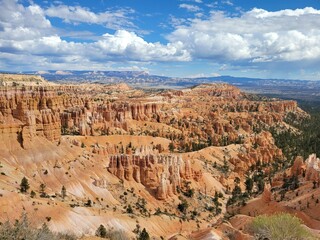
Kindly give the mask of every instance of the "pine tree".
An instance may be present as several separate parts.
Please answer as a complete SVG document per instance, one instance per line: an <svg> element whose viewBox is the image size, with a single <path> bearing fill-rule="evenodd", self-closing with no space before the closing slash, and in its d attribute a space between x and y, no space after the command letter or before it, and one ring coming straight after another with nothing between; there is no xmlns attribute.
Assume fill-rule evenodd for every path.
<svg viewBox="0 0 320 240"><path fill-rule="evenodd" d="M30 197L33 198L36 196L36 193L32 190L30 194Z"/></svg>
<svg viewBox="0 0 320 240"><path fill-rule="evenodd" d="M170 142L168 148L169 146L169 151L172 152L174 151L175 147L173 143L174 142Z"/></svg>
<svg viewBox="0 0 320 240"><path fill-rule="evenodd" d="M29 180L25 177L23 177L20 184L20 191L23 193L27 192L27 191L30 187L28 181Z"/></svg>
<svg viewBox="0 0 320 240"><path fill-rule="evenodd" d="M245 182L246 189L248 193L251 193L253 188L253 180L249 177L248 177Z"/></svg>
<svg viewBox="0 0 320 240"><path fill-rule="evenodd" d="M62 199L66 199L65 198L67 194L66 193L66 189L64 185L63 184L61 191L61 195Z"/></svg>
<svg viewBox="0 0 320 240"><path fill-rule="evenodd" d="M149 234L148 233L144 227L140 234L138 239L141 240L149 240L150 238Z"/></svg>
<svg viewBox="0 0 320 240"><path fill-rule="evenodd" d="M106 238L107 234L107 231L105 227L103 227L105 226L101 224L98 228L95 233L95 235L102 238Z"/></svg>
<svg viewBox="0 0 320 240"><path fill-rule="evenodd" d="M127 213L132 214L133 212L133 210L130 204L129 204L126 210Z"/></svg>
<svg viewBox="0 0 320 240"><path fill-rule="evenodd" d="M39 190L40 194L40 197L46 197L46 195L45 191L46 185L43 183L41 183L40 186L40 192Z"/></svg>

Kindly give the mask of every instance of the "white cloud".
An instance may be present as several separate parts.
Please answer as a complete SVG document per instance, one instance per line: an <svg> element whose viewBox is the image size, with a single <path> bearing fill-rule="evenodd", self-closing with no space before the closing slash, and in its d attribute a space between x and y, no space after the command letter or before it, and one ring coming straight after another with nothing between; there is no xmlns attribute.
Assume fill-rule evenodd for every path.
<svg viewBox="0 0 320 240"><path fill-rule="evenodd" d="M181 4L180 3L179 8L187 9L186 10L190 12L195 12L200 11L200 8L198 6L190 4L187 4L183 3L185 4Z"/></svg>
<svg viewBox="0 0 320 240"><path fill-rule="evenodd" d="M186 61L190 60L190 56L187 50L182 49L182 45L181 42L177 41L173 43L168 43L167 45L163 45L157 42L155 43L149 43L134 33L123 30L118 30L114 35L108 34L103 35L103 38L93 45L98 48L105 57L111 56L110 57L118 58L122 59L127 58L134 60L151 61Z"/></svg>
<svg viewBox="0 0 320 240"><path fill-rule="evenodd" d="M143 68L145 64L157 62L202 60L212 62L222 67L216 71L230 70L231 66L244 67L256 70L256 66L285 66L289 63L293 66L300 66L300 62L304 61L304 68L317 66L320 62L320 10L309 8L271 12L261 9L253 9L238 16L228 16L222 12L213 11L210 15L185 19L171 17L171 24L174 29L167 37L168 43L150 42L132 30L119 29L113 34L107 33L101 36L96 36L88 42L76 42L65 40L47 18L47 14L54 15L71 23L111 24L119 18L119 25L112 25L116 28L124 25L133 27L125 12L115 12L116 17L108 20L109 12L96 13L81 7L71 7L63 5L55 6L62 8L60 13L54 6L46 10L35 4L24 6L17 1L9 0L0 0L1 9L0 20L0 69L57 69L61 70L72 69L103 69L116 63L137 66Z"/></svg>
<svg viewBox="0 0 320 240"><path fill-rule="evenodd" d="M121 62L135 61L139 62L156 61L189 61L191 58L189 52L182 48L182 43L178 41L173 43L163 44L156 42L148 42L133 32L125 30L119 30L112 34L105 34L90 42L75 42L62 39L46 17L45 12L42 8L34 4L26 7L13 1L7 0L0 0L1 5L5 11L0 16L0 25L3 29L0 33L0 64L4 69L13 65L19 68L44 69L75 69L84 68L88 69L101 68L105 69L105 63L110 61ZM90 13L76 9L76 14L70 15L68 19L75 21L77 15L77 21L85 21L90 19ZM93 19L92 22L97 22L106 23L106 15L92 15Z"/></svg>
<svg viewBox="0 0 320 240"><path fill-rule="evenodd" d="M187 19L183 18L178 18L172 15L170 15L169 18L169 22L171 26L176 27L187 23L188 21Z"/></svg>
<svg viewBox="0 0 320 240"><path fill-rule="evenodd" d="M137 27L131 22L129 15L135 12L131 9L120 9L111 11L107 11L98 13L95 13L86 8L79 6L56 5L58 6L52 6L45 10L46 15L50 17L55 17L63 19L66 23L82 23L97 24L101 24L110 29L133 29Z"/></svg>
<svg viewBox="0 0 320 240"><path fill-rule="evenodd" d="M55 72L55 74L60 75L70 75L71 73L71 72L59 70Z"/></svg>
<svg viewBox="0 0 320 240"><path fill-rule="evenodd" d="M48 34L48 29L52 28L50 21L45 18L43 11L39 6L35 5L31 5L27 7L23 7L21 4L17 4L16 1L8 0L2 0L0 3L1 7L0 22L0 29L3 31L0 31L0 39L4 39L8 40L13 39L31 39Z"/></svg>
<svg viewBox="0 0 320 240"><path fill-rule="evenodd" d="M217 77L222 76L218 73L212 73L208 74L202 73L197 73L199 74L194 74L186 76L186 77L191 78L202 78L213 77Z"/></svg>
<svg viewBox="0 0 320 240"><path fill-rule="evenodd" d="M226 0L222 1L222 4L229 5L229 6L233 6L234 4L229 0Z"/></svg>
<svg viewBox="0 0 320 240"><path fill-rule="evenodd" d="M319 44L320 40L320 11L312 8L303 8L305 9L288 10L284 10L276 12L271 12L261 9L254 9L237 17L230 17L221 12L212 12L210 17L206 20L194 19L189 24L177 26L175 30L168 36L168 40L172 42L178 41L182 42L184 48L189 50L193 58L210 59L221 62L226 61L266 62L275 61L281 61L320 60L320 48Z"/></svg>
<svg viewBox="0 0 320 240"><path fill-rule="evenodd" d="M45 74L49 74L49 72L47 71L39 70L41 71L37 71L36 74L41 75Z"/></svg>

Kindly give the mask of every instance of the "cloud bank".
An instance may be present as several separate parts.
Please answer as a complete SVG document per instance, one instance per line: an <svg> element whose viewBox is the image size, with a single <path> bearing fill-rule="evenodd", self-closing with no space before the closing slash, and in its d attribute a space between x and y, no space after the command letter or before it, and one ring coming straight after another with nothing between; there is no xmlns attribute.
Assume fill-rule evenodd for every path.
<svg viewBox="0 0 320 240"><path fill-rule="evenodd" d="M254 9L245 13L238 17L230 17L221 12L211 12L211 16L206 20L195 19L188 25L180 25L168 36L168 40L172 42L179 41L183 42L183 47L188 50L193 58L212 59L218 61L239 61L258 62L281 61L320 60L320 45L318 44L320 40L320 11L312 8L305 8L294 10L284 10L276 12L271 12L261 9Z"/></svg>
<svg viewBox="0 0 320 240"><path fill-rule="evenodd" d="M271 63L294 63L305 61L320 63L320 10L309 8L290 10L290 9L272 12L256 8L236 16L230 16L222 12L213 11L206 17L188 19L187 21L178 21L173 26L174 30L166 35L167 43L153 42L147 41L133 30L129 30L125 28L137 28L129 16L133 10L129 9L121 9L113 12L109 11L95 13L89 9L78 6L54 5L44 8L32 3L25 7L17 1L11 0L0 0L2 11L0 15L0 69L9 69L18 66L29 69L55 69L103 69L107 63L114 62L122 63L131 61L144 63L153 62L179 62L203 60L219 64L260 65ZM100 24L110 31L97 37L92 41L72 41L62 37L49 19L54 17L70 24ZM197 6L190 4L180 4L180 8L184 8L189 11L198 11Z"/></svg>

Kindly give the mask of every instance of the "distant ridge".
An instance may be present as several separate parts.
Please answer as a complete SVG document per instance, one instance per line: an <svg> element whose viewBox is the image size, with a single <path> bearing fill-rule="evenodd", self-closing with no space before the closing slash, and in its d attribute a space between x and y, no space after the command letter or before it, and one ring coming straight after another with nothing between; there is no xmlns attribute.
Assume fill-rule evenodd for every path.
<svg viewBox="0 0 320 240"><path fill-rule="evenodd" d="M172 77L164 76L152 75L145 71L91 71L65 70L61 71L51 70L46 71L27 71L22 74L37 74L52 82L65 83L99 83L103 84L126 83L132 87L141 88L152 88L157 89L174 88L178 89L190 87L205 83L213 83L222 82L237 86L243 91L276 97L289 99L313 101L320 101L320 81L303 80L293 79L273 79L251 78L245 77L223 76L209 77L187 78Z"/></svg>
<svg viewBox="0 0 320 240"><path fill-rule="evenodd" d="M34 86L49 85L53 84L44 79L43 77L39 75L23 74L2 73L0 73L0 74L0 86Z"/></svg>

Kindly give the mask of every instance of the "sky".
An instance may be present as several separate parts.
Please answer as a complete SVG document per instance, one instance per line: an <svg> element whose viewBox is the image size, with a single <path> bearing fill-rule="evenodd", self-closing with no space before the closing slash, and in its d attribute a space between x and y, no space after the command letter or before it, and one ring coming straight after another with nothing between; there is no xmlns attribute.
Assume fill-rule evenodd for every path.
<svg viewBox="0 0 320 240"><path fill-rule="evenodd" d="M0 0L0 71L38 71L55 70L59 71L76 70L104 71L123 70L145 71L151 74L178 77L205 77L225 75L244 77L320 80L320 0L159 0L80 0L74 1Z"/></svg>

